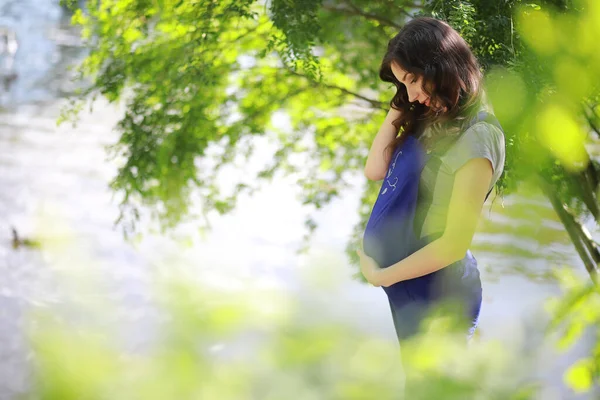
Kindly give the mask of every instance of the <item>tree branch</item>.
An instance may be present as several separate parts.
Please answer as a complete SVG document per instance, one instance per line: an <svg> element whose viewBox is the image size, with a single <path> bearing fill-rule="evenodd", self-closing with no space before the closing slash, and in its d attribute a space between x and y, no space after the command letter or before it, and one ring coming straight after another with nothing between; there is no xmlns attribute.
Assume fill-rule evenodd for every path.
<svg viewBox="0 0 600 400"><path fill-rule="evenodd" d="M398 24L391 20L382 16L376 14L368 13L362 10L347 1L346 3L351 9L346 8L342 8L331 6L324 3L323 8L329 11L335 12L347 15L356 16L361 16L367 19L376 21L383 25L389 26L399 29L403 26Z"/></svg>
<svg viewBox="0 0 600 400"><path fill-rule="evenodd" d="M592 117L588 115L587 111L584 109L583 113L589 125L599 138L600 138L600 129L595 123ZM588 108L591 112L594 117L596 115L595 114L593 110L593 107L588 105Z"/></svg>
<svg viewBox="0 0 600 400"><path fill-rule="evenodd" d="M553 188L546 182L544 178L540 176L539 180L542 190L550 201L566 229L594 284L598 285L598 264L600 260L600 252L596 244L582 226L578 223L573 215L567 211Z"/></svg>
<svg viewBox="0 0 600 400"><path fill-rule="evenodd" d="M339 90L346 94L350 95L367 102L374 108L380 109L386 111L388 111L389 103L383 102L366 97L358 93L353 92L345 88L334 85L321 82L317 82L313 80L307 76L297 72L287 66L282 68L280 67L271 67L276 70L281 70L285 69L290 73L294 75L305 79L309 81L312 86L322 86L330 89L334 89ZM266 68L262 65L258 65L253 67L247 68L230 68L229 72L234 72L245 71L249 69L256 68ZM234 98L234 96L229 96L228 99Z"/></svg>
<svg viewBox="0 0 600 400"><path fill-rule="evenodd" d="M312 85L316 86L319 85L327 88L339 90L346 94L356 97L365 101L372 105L374 108L378 108L383 110L387 110L388 104L380 101L368 98L360 94L356 93L344 88L334 85L320 82L316 82L307 76L297 72L289 68L285 68L293 75L301 77L310 81Z"/></svg>
<svg viewBox="0 0 600 400"><path fill-rule="evenodd" d="M241 39L258 30L259 26L260 27L265 24L257 24L249 28L244 32L229 42L236 45Z"/></svg>
<svg viewBox="0 0 600 400"><path fill-rule="evenodd" d="M600 210L597 199L596 194L596 187L592 187L592 178L590 175L590 168L588 168L577 175L576 179L579 181L578 189L581 198L588 208L594 217L598 224L600 222ZM591 160L587 166L591 168Z"/></svg>

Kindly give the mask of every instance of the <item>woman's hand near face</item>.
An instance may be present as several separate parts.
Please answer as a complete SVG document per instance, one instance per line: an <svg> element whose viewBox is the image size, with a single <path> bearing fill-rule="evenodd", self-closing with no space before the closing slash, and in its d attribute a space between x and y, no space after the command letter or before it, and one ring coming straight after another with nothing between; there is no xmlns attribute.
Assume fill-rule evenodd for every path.
<svg viewBox="0 0 600 400"><path fill-rule="evenodd" d="M387 171L391 156L390 152L386 152L385 150L390 143L397 137L398 129L391 123L400 117L401 112L391 107L385 119L373 141L369 151L364 171L364 174L367 179L376 181L384 179Z"/></svg>

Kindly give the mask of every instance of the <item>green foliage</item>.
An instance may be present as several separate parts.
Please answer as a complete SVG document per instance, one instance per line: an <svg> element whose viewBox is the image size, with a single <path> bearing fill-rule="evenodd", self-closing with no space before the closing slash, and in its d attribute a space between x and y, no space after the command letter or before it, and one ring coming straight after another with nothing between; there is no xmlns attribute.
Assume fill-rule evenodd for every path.
<svg viewBox="0 0 600 400"><path fill-rule="evenodd" d="M510 65L515 62L519 54L519 42L518 34L513 28L513 8L518 1L493 1L477 0L471 1L454 0L450 1L428 1L426 7L418 14L436 17L445 20L458 31L469 44L485 70L494 65Z"/></svg>
<svg viewBox="0 0 600 400"><path fill-rule="evenodd" d="M362 170L366 150L381 123L395 89L378 79L378 67L387 42L411 15L430 15L447 20L467 39L486 72L486 88L507 136L507 164L497 187L500 194L513 192L521 182L541 174L579 217L594 210L595 190L581 189L582 169L595 176L597 171L584 146L590 139L585 128L600 126L598 78L598 53L593 50L599 36L594 24L597 8L594 2L558 0L540 2L471 0L426 1L422 4L366 0L330 2L310 1L200 1L88 0L85 11L76 10L72 22L81 26L91 52L80 67L81 79L92 81L80 98L100 95L126 104L125 114L117 127L122 136L109 152L121 165L111 187L122 196L121 221L125 231L134 230L140 206L148 207L166 230L191 214L191 195L198 192L201 212L208 216L211 212L226 213L233 208L240 193L251 193L278 173L285 173L302 187L301 202L318 210L346 189L351 174ZM217 183L223 166L234 163L239 167L254 154L254 136L276 137L279 146L262 170L235 183L232 194L222 193ZM359 211L361 217L348 244L348 255L353 261L378 184L368 183ZM80 106L75 102L62 117L73 120ZM307 239L316 227L313 216L306 217ZM285 128L274 123L273 116L288 115ZM222 150L215 155L208 151L216 146ZM569 32L572 26L580 27L574 35Z"/></svg>
<svg viewBox="0 0 600 400"><path fill-rule="evenodd" d="M282 293L224 293L178 281L170 282L158 283L162 316L161 335L151 350L129 352L120 348L107 331L76 327L43 314L35 316L31 338L36 352L34 398L67 400L76 399L209 399L280 399L284 398L357 400L367 398L398 399L402 392L405 372L411 399L463 399L467 398L506 399L533 399L537 391L531 385L518 382L525 370L516 368L519 356L499 343L473 343L468 352L460 341L465 339L452 330L448 319L432 316L421 334L402 346L402 366L396 342L375 338L340 323L307 321L303 318L309 311L289 301ZM244 351L236 351L241 344Z"/></svg>
<svg viewBox="0 0 600 400"><path fill-rule="evenodd" d="M526 353L506 341L475 338L466 349L464 325L453 318L456 305L449 302L431 312L414 337L403 342L400 350L394 337L386 339L357 329L356 320L346 325L333 310L315 312L316 303L300 299L286 288L267 289L250 281L239 288L216 289L203 283L203 276L188 276L191 271L170 259L156 265L149 277L151 308L128 310L127 300L105 296L105 282L87 255L68 245L73 238L65 238L65 242L53 240L43 245L64 298L76 300L31 308L24 325L33 351L31 388L23 398L47 400L95 399L126 400L199 399L279 399L291 397L301 399L382 399L459 400L480 398L494 400L532 400L540 397L541 384ZM567 268L559 274L565 293L549 302L549 310L555 317L551 330L571 321L597 325L600 314L598 290L582 283ZM592 358L583 359L567 372L565 378L578 391L586 391L598 370L598 346ZM41 233L53 233L62 221L51 218L40 225ZM330 260L315 260L320 275L331 266ZM138 347L139 322L144 322L143 345ZM336 293L338 288L320 287L324 294ZM145 325L147 316L155 324Z"/></svg>
<svg viewBox="0 0 600 400"><path fill-rule="evenodd" d="M353 98L354 85L350 75L366 59L356 57L353 64L336 64L337 55L321 62L320 67L327 75L326 82L317 80L316 58L310 53L315 40L318 2L303 2L301 8L291 7L289 2L272 2L268 15L259 4L251 2L112 1L88 1L85 15L80 9L73 15L73 22L82 25L91 53L79 68L83 78L92 78L92 84L81 95L82 99L99 93L112 101L126 101L126 112L118 127L122 137L111 149L111 155L122 163L119 173L112 183L113 189L122 194L122 215L124 228L137 221L139 205L146 204L167 229L188 215L191 189L200 188L204 213L214 210L222 213L231 210L240 192L255 190L260 179L269 179L276 170L295 171L307 167L292 164L290 153L310 153L315 163L299 182L305 189L303 201L319 208L346 186L342 174L349 169L358 169L362 161L362 146L376 127L367 108L362 119L350 121L342 117L332 118L336 110ZM269 164L252 179L237 184L233 196L221 196L215 181L221 168L241 153L247 160L253 153L252 145L241 139L278 130L270 123L273 112L286 109L291 118L291 126L279 135L281 146ZM198 169L199 161L208 158L205 153L210 144L218 144L225 147L214 168ZM318 128L316 149L299 147L298 143L311 125ZM376 63L371 62L359 69L369 72L370 85L376 81ZM254 66L241 66L241 56L254 56ZM73 119L76 105L64 112L64 119ZM327 46L324 52L333 54L334 46ZM379 100L370 100L370 104L380 105ZM379 44L371 43L374 53Z"/></svg>
<svg viewBox="0 0 600 400"><path fill-rule="evenodd" d="M312 53L312 49L320 35L321 26L316 16L323 0L308 0L300 2L281 0L273 0L269 3L270 11L270 16L273 22L273 26L279 29L280 33L272 36L262 56L274 48L278 49L284 63L296 70L298 62L302 62L303 69L311 79L320 81L318 74L318 60Z"/></svg>
<svg viewBox="0 0 600 400"><path fill-rule="evenodd" d="M600 333L597 328L600 324L600 291L597 286L587 281L582 281L571 271L565 269L558 272L557 276L564 292L563 298L555 298L550 300L547 305L547 309L553 317L552 323L548 326L548 332L560 331L561 337L559 348L563 351L573 346L586 329L593 329L596 339L595 345L590 355L579 360L568 368L564 376L564 380L576 392L587 392L595 385L600 384Z"/></svg>

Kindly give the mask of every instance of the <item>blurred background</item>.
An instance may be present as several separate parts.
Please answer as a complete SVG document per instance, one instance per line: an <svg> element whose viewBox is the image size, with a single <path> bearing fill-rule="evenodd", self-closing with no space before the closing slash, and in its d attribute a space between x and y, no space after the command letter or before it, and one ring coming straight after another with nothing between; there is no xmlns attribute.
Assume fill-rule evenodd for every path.
<svg viewBox="0 0 600 400"><path fill-rule="evenodd" d="M241 143L255 149L247 159L234 158L221 168L217 158L227 148L216 131L206 136L208 143L193 165L204 171L214 171L216 189L228 194L240 179L254 180L252 173L269 167L284 135L307 148L289 156L298 167L289 174L278 173L251 192L241 192L234 205L220 213L218 200L207 205L204 186L186 188L185 214L173 224L155 217L156 210L170 207L131 195L138 215L134 229L121 216L133 206L121 204L130 185L113 183L128 159L127 151L111 158L109 147L119 142L132 149L128 156L144 148L122 139L122 132L136 132L129 124L119 125L136 106L136 83L148 81L131 70L119 98L99 97L92 103L85 99L76 124L56 124L79 87L109 87L109 77L79 76L74 68L108 42L124 35L116 28L93 46L81 36L86 23L71 25L74 12L57 0L0 0L0 272L0 399L33 398L351 398L375 398L374 394L283 391L262 397L248 388L224 394L235 379L224 378L210 390L195 392L190 382L168 380L188 370L179 358L153 358L153 366L163 365L164 392L147 390L130 396L123 381L115 388L121 397L97 389L100 381L111 380L110 365L88 342L80 347L76 338L80 332L111 343L115 362L124 356L149 357L158 348L167 348L172 314L165 305L164 282L180 282L195 296L177 286L169 293L190 300L182 321L217 298L244 308L253 303L254 321L231 340L220 340L217 332L203 343L220 360L253 359L254 350L270 344L270 336L281 321L298 329L326 324L343 328L338 335L359 338L354 344L373 339L395 350L395 335L385 293L351 277L358 271L347 255L348 244L361 222L360 205L365 203L365 193L378 191L368 186L360 168L349 166L343 174L344 185L322 204L306 201L306 180L314 171L309 167L321 149L310 146L321 137L337 142L337 132L296 126L297 114L274 108L269 130L259 135L247 135ZM482 274L484 301L476 341L501 344L507 353L515 353L515 364L524 375L541 383L535 395L519 398L590 399L600 395L592 386L579 393L564 375L571 365L595 352L597 327L581 323L580 334L570 345L559 348L562 330L546 334L544 328L550 320L546 300L563 296L565 288L552 272L564 268L567 282L590 282L590 274L552 203L537 186L524 179L501 197L489 196L472 248ZM316 15L306 4L295 6L299 15L314 15L331 24L336 9L350 20L363 10L363 15L382 14L373 3L323 2ZM379 37L379 52L374 51L368 64L373 86L361 92L387 105L393 91L381 93L376 86L378 64L388 42ZM214 307L214 318L176 328L181 335L211 331L211 321L237 321L229 309ZM115 25L135 6L147 18L152 6L143 2L109 1ZM371 131L361 133L361 157L385 114L368 114ZM369 107L340 99L346 122ZM582 212L577 216L594 241L599 235L594 217ZM314 331L295 351L304 351L330 332ZM241 69L254 67L257 62L240 50L235 63ZM154 7L173 7L164 14L194 12L172 2L157 2ZM255 6L257 12L272 6L271 18L277 21L279 1ZM325 69L338 85L344 86L343 69ZM334 59L330 37L316 54ZM311 386L309 379L298 381L280 380L289 388ZM411 13L422 11L421 3L403 4L394 5ZM177 85L171 76L155 77L157 85ZM310 104L310 95L289 106L299 109ZM356 358L359 348L349 344L342 352ZM282 369L263 361L274 369L270 379L281 379ZM450 2L461 7L485 7L475 2ZM176 56L158 68L178 68ZM102 6L89 1L89 8L98 15ZM255 359L247 368L261 369L261 359ZM116 53L99 61L98 65L119 58ZM349 22L344 29L364 29ZM283 64L272 64L294 76ZM69 351L79 354L70 364ZM385 28L390 39L396 27ZM248 380L269 381L262 375ZM399 12L398 25L407 18ZM264 88L270 85L268 75L263 81ZM137 26L136 19L123 26ZM587 148L594 154L594 143Z"/></svg>

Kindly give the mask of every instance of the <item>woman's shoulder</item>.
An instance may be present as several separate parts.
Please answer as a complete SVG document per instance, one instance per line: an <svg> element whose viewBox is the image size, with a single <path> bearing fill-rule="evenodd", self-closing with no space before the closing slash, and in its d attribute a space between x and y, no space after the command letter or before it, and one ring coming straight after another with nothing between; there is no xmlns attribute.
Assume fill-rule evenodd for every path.
<svg viewBox="0 0 600 400"><path fill-rule="evenodd" d="M482 157L487 158L491 161L495 171L501 170L505 161L505 139L503 130L488 120L482 120L474 123L466 129L456 142L449 149L442 158L445 164L454 172L467 161L472 158Z"/></svg>
<svg viewBox="0 0 600 400"><path fill-rule="evenodd" d="M493 114L490 114L487 119L476 121L466 128L466 129L459 139L460 142L472 142L485 143L493 147L497 147L499 149L503 149L505 145L505 134L499 123Z"/></svg>

